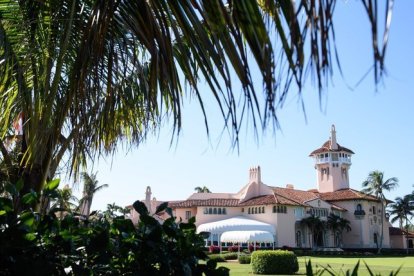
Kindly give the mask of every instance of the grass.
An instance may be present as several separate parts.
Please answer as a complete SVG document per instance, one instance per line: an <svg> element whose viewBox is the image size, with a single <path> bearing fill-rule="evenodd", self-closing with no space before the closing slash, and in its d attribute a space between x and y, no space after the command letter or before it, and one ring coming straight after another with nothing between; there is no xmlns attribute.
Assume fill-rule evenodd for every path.
<svg viewBox="0 0 414 276"><path fill-rule="evenodd" d="M299 265L299 270L297 274L301 275L305 275L305 261L311 259L314 272L319 268L330 265L335 272L344 272L349 269L352 270L356 263L361 259L358 275L369 275L367 270L363 262L364 261L368 264L370 268L375 274L388 275L391 271L395 271L402 265L399 276L410 276L414 275L414 257L409 257L400 256L396 257L358 257L352 258L348 257L344 258L340 257L298 257ZM218 266L224 266L230 268L230 276L243 275L253 275L250 264L240 264L237 262L227 262L225 263L218 263ZM326 273L322 275L330 275ZM344 273L340 274L344 276Z"/></svg>

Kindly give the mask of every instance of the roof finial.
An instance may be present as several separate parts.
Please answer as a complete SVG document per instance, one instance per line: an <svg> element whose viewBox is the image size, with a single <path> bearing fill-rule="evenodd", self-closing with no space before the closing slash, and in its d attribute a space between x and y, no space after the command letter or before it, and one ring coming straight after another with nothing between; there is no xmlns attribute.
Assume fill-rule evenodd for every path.
<svg viewBox="0 0 414 276"><path fill-rule="evenodd" d="M331 135L330 139L331 141L330 145L330 149L335 150L339 149L338 148L336 137L336 133L335 126L336 125L332 124L331 129Z"/></svg>

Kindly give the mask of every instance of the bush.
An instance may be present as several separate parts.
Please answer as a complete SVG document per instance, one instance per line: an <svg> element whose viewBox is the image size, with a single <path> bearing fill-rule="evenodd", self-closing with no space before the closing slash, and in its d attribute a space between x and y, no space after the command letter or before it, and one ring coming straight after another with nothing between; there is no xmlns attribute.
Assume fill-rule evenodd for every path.
<svg viewBox="0 0 414 276"><path fill-rule="evenodd" d="M144 203L137 201L133 204L133 208L140 214L140 220L137 226L133 225L132 221L123 217L112 217L99 213L92 215L88 218L82 218L69 212L61 219L55 215L63 210L53 208L45 214L36 212L31 208L26 206L40 201L43 196L54 201L59 181L51 181L46 185L42 196L34 192L20 196L19 192L23 185L15 185L12 197L21 200L24 209L20 211L14 206L14 200L8 197L0 196L0 275L28 275L28 269L38 275L64 275L68 273L75 275L200 275L228 275L230 271L226 268L216 268L216 262L207 260L207 256L203 251L205 233L197 234L196 230L195 219L190 219L188 223L177 223L171 209L164 203L157 208L156 213L164 212L170 215L162 224L150 215ZM200 260L206 260L204 265Z"/></svg>
<svg viewBox="0 0 414 276"><path fill-rule="evenodd" d="M209 260L211 260L217 262L226 262L226 261L223 255L221 254L212 254L208 256Z"/></svg>
<svg viewBox="0 0 414 276"><path fill-rule="evenodd" d="M209 248L209 253L216 254L220 253L220 247L215 245L211 245Z"/></svg>
<svg viewBox="0 0 414 276"><path fill-rule="evenodd" d="M228 247L228 251L231 252L238 252L239 250L239 246L235 245Z"/></svg>
<svg viewBox="0 0 414 276"><path fill-rule="evenodd" d="M251 262L251 256L249 255L240 255L238 258L238 262L241 264L250 264Z"/></svg>
<svg viewBox="0 0 414 276"><path fill-rule="evenodd" d="M226 260L237 260L238 256L238 254L236 253L225 253L227 254L222 254L223 258Z"/></svg>
<svg viewBox="0 0 414 276"><path fill-rule="evenodd" d="M258 274L293 274L298 271L299 268L297 258L293 252L280 250L272 251L264 250L266 251L256 251L252 253L251 257L251 261L253 273Z"/></svg>
<svg viewBox="0 0 414 276"><path fill-rule="evenodd" d="M255 251L255 249L254 245L250 244L249 243L248 249L251 254L253 251ZM256 245L256 250L259 250L260 249L260 245Z"/></svg>

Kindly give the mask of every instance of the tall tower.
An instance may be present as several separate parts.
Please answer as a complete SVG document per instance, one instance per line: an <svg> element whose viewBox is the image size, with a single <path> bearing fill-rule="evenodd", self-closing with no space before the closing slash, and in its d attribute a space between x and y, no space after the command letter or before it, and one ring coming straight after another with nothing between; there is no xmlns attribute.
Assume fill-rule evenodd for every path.
<svg viewBox="0 0 414 276"><path fill-rule="evenodd" d="M327 192L333 192L342 189L349 188L349 174L348 174L351 164L351 157L354 152L347 148L341 146L337 143L335 125L332 125L331 130L331 134L329 140L324 143L321 148L314 150L310 155L315 161L315 168L317 172L317 185L318 191L322 193Z"/></svg>

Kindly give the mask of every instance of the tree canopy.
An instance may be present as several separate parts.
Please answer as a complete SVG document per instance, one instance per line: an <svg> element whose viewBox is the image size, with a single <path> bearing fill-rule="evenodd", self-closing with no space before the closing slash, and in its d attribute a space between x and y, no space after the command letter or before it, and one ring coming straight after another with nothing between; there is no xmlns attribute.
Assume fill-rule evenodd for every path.
<svg viewBox="0 0 414 276"><path fill-rule="evenodd" d="M1 138L13 137L13 130L21 141L19 174L24 180L24 191L32 190L39 192L47 179L53 177L64 156L69 160L70 172L76 175L89 159L101 154L113 153L122 141L130 145L139 145L151 131L156 131L161 121L166 117L173 118L175 134L180 132L183 98L190 95L197 99L204 114L207 132L208 126L204 102L207 97L214 98L222 114L225 126L229 128L236 143L242 121L250 117L255 128L277 125L276 109L282 105L291 88L296 86L299 92L309 75L315 78L319 92L326 87L336 58L334 22L335 0L302 1L162 0L133 1L123 0L57 0L35 1L0 0L0 104ZM376 82L382 76L393 2L386 1L385 31L379 34L378 4L376 0L360 0L367 14L372 35L373 65ZM255 66L260 70L263 91L256 91L251 72ZM235 92L234 73L242 87L242 93ZM200 83L207 83L208 91L200 91ZM7 150L1 145L3 157L7 161Z"/></svg>

